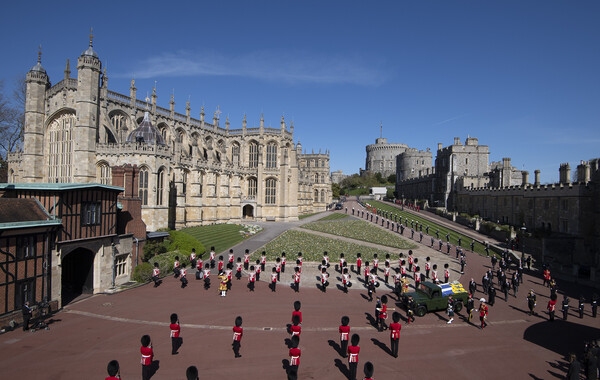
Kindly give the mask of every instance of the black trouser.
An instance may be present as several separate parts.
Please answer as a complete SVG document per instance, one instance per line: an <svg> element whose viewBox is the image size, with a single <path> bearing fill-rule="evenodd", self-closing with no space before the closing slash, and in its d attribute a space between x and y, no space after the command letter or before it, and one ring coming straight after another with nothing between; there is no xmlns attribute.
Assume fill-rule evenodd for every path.
<svg viewBox="0 0 600 380"><path fill-rule="evenodd" d="M210 278L206 278L205 276L204 281L204 287L205 289L209 289L210 287Z"/></svg>
<svg viewBox="0 0 600 380"><path fill-rule="evenodd" d="M178 338L172 337L171 336L172 346L172 353L173 355L176 354L177 350L177 342Z"/></svg>
<svg viewBox="0 0 600 380"><path fill-rule="evenodd" d="M398 355L399 343L399 339L391 338L391 348L392 356L396 357L397 359Z"/></svg>
<svg viewBox="0 0 600 380"><path fill-rule="evenodd" d="M240 348L241 344L241 341L234 340L232 345L234 354L236 358L241 356L239 353Z"/></svg>
<svg viewBox="0 0 600 380"><path fill-rule="evenodd" d="M295 292L299 292L299 282L295 282L294 284L294 288Z"/></svg>
<svg viewBox="0 0 600 380"><path fill-rule="evenodd" d="M348 340L341 340L340 348L342 357L345 358L347 357L347 354Z"/></svg>
<svg viewBox="0 0 600 380"><path fill-rule="evenodd" d="M155 287L159 286L159 281L160 281L158 276L153 276L152 279L154 281L154 285Z"/></svg>
<svg viewBox="0 0 600 380"><path fill-rule="evenodd" d="M215 268L215 261L216 260L212 259L210 261L210 266L211 268Z"/></svg>
<svg viewBox="0 0 600 380"><path fill-rule="evenodd" d="M237 271L235 277L236 275L236 279L239 280L240 280L242 276L241 271Z"/></svg>
<svg viewBox="0 0 600 380"><path fill-rule="evenodd" d="M429 274L430 270L428 269L426 269L426 278L429 278Z"/></svg>
<svg viewBox="0 0 600 380"><path fill-rule="evenodd" d="M472 318L472 309L467 309L468 317L468 321L470 322Z"/></svg>
<svg viewBox="0 0 600 380"><path fill-rule="evenodd" d="M142 365L142 380L150 380L152 373L152 365Z"/></svg>
<svg viewBox="0 0 600 380"><path fill-rule="evenodd" d="M564 309L562 310L563 314L563 320L567 320L568 314L568 310L566 309Z"/></svg>
<svg viewBox="0 0 600 380"><path fill-rule="evenodd" d="M244 270L248 270L249 266L249 263L248 262L244 262Z"/></svg>
<svg viewBox="0 0 600 380"><path fill-rule="evenodd" d="M387 328L387 326L385 322L385 319L380 317L379 320L379 331L382 331Z"/></svg>
<svg viewBox="0 0 600 380"><path fill-rule="evenodd" d="M277 281L280 281L280 272L277 272Z"/></svg>
<svg viewBox="0 0 600 380"><path fill-rule="evenodd" d="M29 328L29 324L31 317L29 314L23 317L23 331L28 330Z"/></svg>
<svg viewBox="0 0 600 380"><path fill-rule="evenodd" d="M282 264L281 267L281 272L284 273L285 271L285 264Z"/></svg>
<svg viewBox="0 0 600 380"><path fill-rule="evenodd" d="M256 282L249 282L248 286L249 286L250 291L254 291L255 283Z"/></svg>
<svg viewBox="0 0 600 380"><path fill-rule="evenodd" d="M272 292L275 292L276 290L276 284L277 284L276 282L272 282L271 284Z"/></svg>
<svg viewBox="0 0 600 380"><path fill-rule="evenodd" d="M261 263L261 271L265 271L265 263Z"/></svg>
<svg viewBox="0 0 600 380"><path fill-rule="evenodd" d="M549 319L550 321L554 321L554 316L555 312L553 311L549 311Z"/></svg>
<svg viewBox="0 0 600 380"><path fill-rule="evenodd" d="M357 367L358 363L356 362L350 362L349 365L349 370L350 374L349 379L352 380L356 380Z"/></svg>

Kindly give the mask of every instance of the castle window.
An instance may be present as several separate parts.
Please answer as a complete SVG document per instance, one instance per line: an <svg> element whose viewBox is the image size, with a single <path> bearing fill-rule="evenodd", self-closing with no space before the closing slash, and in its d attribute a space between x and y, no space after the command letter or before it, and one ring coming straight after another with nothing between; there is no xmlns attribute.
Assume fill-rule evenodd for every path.
<svg viewBox="0 0 600 380"><path fill-rule="evenodd" d="M36 240L36 236L25 236L18 238L17 242L16 259L21 260L35 256Z"/></svg>
<svg viewBox="0 0 600 380"><path fill-rule="evenodd" d="M102 184L109 185L111 184L111 170L108 164L104 163L102 163L98 166L97 171L97 176L98 182Z"/></svg>
<svg viewBox="0 0 600 380"><path fill-rule="evenodd" d="M159 206L163 205L163 201L164 183L164 170L161 169L158 173L157 178L157 197L156 204Z"/></svg>
<svg viewBox="0 0 600 380"><path fill-rule="evenodd" d="M187 188L188 176L188 172L186 171L185 170L182 174L182 192L184 195L187 194Z"/></svg>
<svg viewBox="0 0 600 380"><path fill-rule="evenodd" d="M138 194L143 206L147 206L148 204L148 170L146 169L141 169L139 173L139 187Z"/></svg>
<svg viewBox="0 0 600 380"><path fill-rule="evenodd" d="M320 202L323 203L325 202L325 190L321 190L320 197Z"/></svg>
<svg viewBox="0 0 600 380"><path fill-rule="evenodd" d="M324 165L325 163L325 161L323 160L320 161L320 166L322 167L326 166Z"/></svg>
<svg viewBox="0 0 600 380"><path fill-rule="evenodd" d="M248 165L250 168L254 168L258 167L258 144L255 142L251 142L249 145L249 154Z"/></svg>
<svg viewBox="0 0 600 380"><path fill-rule="evenodd" d="M318 202L319 194L319 190L315 189L314 192L314 202L316 203Z"/></svg>
<svg viewBox="0 0 600 380"><path fill-rule="evenodd" d="M319 182L318 179L319 179L318 174L314 174L314 183L318 183Z"/></svg>
<svg viewBox="0 0 600 380"><path fill-rule="evenodd" d="M257 189L257 179L255 178L250 178L248 181L248 198L251 199L256 199Z"/></svg>
<svg viewBox="0 0 600 380"><path fill-rule="evenodd" d="M277 145L274 143L270 143L267 145L266 162L266 167L269 168L276 168L277 166Z"/></svg>
<svg viewBox="0 0 600 380"><path fill-rule="evenodd" d="M239 166L240 160L240 148L239 144L235 143L232 146L232 161L233 165Z"/></svg>
<svg viewBox="0 0 600 380"><path fill-rule="evenodd" d="M120 276L128 274L127 271L127 261L128 255L120 255L115 258L115 266L116 276Z"/></svg>
<svg viewBox="0 0 600 380"><path fill-rule="evenodd" d="M47 147L46 155L48 164L48 182L63 183L68 183L72 182L72 156L73 152L72 129L75 123L75 116L72 114L63 114L51 122L46 133Z"/></svg>
<svg viewBox="0 0 600 380"><path fill-rule="evenodd" d="M100 202L84 202L82 205L82 225L96 225L100 224L101 204Z"/></svg>
<svg viewBox="0 0 600 380"><path fill-rule="evenodd" d="M468 158L465 158L465 164L468 164Z"/></svg>
<svg viewBox="0 0 600 380"><path fill-rule="evenodd" d="M117 139L124 142L126 140L128 129L129 119L125 115L118 113L111 115L110 119L113 127L117 134Z"/></svg>
<svg viewBox="0 0 600 380"><path fill-rule="evenodd" d="M266 180L265 202L265 204L275 204L276 202L276 180L272 178L270 178Z"/></svg>
<svg viewBox="0 0 600 380"><path fill-rule="evenodd" d="M324 174L321 174L320 179L320 183L325 183L325 178Z"/></svg>

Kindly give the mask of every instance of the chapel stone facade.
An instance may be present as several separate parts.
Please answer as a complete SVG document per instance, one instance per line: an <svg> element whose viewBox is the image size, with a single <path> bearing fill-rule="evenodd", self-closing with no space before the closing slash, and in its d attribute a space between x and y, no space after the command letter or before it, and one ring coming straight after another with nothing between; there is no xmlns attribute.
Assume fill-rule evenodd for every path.
<svg viewBox="0 0 600 380"><path fill-rule="evenodd" d="M278 128L266 126L262 114L258 126L249 126L245 114L238 129L230 128L229 117L222 127L218 108L211 120L206 120L203 107L198 119L192 117L191 108L187 101L185 114L174 112L175 103L172 94L168 109L158 106L156 89L144 100L139 99L132 79L129 96L108 90L108 75L93 47L90 35L90 45L77 59L77 78L72 78L68 59L62 80L52 86L38 56L38 62L27 74L26 83L27 87L23 151L9 155L9 182L40 183L90 183L111 184L111 167L129 164L139 168L139 196L142 201L142 218L150 230L167 227L180 228L198 225L249 220L293 221L298 219L298 215L325 210L332 197L329 170L329 153L303 154L300 143L293 142L294 123L288 126L283 117Z"/></svg>

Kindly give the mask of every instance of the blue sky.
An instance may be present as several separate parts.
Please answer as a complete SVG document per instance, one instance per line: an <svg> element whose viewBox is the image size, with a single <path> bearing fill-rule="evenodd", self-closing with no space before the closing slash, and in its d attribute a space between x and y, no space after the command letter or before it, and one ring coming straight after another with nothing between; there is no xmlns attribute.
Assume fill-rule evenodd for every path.
<svg viewBox="0 0 600 380"><path fill-rule="evenodd" d="M158 2L110 1L12 2L4 5L0 21L0 38L3 48L0 77L8 85L35 64L38 44L42 44L42 62L53 84L61 80L67 57L75 76L76 59L87 46L90 25L94 28L94 47L107 69L110 90L128 94L131 77L135 76L139 97L145 97L156 81L159 106L166 107L174 90L177 111L183 113L188 98L196 118L203 104L209 119L219 105L223 119L229 114L232 128L240 128L244 112L251 127L257 125L262 111L266 123L278 128L281 115L295 124L294 138L308 150L330 149L332 169L353 173L365 165L365 145L376 141L383 123L383 135L390 142L404 143L414 148L436 150L438 141L448 146L456 135L463 141L469 135L490 146L492 162L508 156L518 169L542 170L542 182L557 182L559 163L570 162L573 169L580 161L600 156L600 1L437 1L262 1Z"/></svg>

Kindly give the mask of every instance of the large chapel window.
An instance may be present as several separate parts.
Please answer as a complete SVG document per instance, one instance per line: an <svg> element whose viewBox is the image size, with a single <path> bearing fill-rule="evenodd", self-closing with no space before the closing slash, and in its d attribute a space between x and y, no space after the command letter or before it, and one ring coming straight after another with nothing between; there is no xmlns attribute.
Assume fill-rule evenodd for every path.
<svg viewBox="0 0 600 380"><path fill-rule="evenodd" d="M108 164L104 163L101 163L98 167L97 172L97 176L99 183L107 185L110 185L112 181L111 180L111 170Z"/></svg>
<svg viewBox="0 0 600 380"><path fill-rule="evenodd" d="M277 145L274 143L269 143L267 146L266 163L266 167L269 168L276 168L277 166Z"/></svg>
<svg viewBox="0 0 600 380"><path fill-rule="evenodd" d="M117 134L118 141L125 141L127 136L128 128L128 119L125 115L118 113L111 115L110 119L113 127Z"/></svg>
<svg viewBox="0 0 600 380"><path fill-rule="evenodd" d="M254 199L256 198L257 190L257 179L255 178L250 178L248 181L248 198L250 199Z"/></svg>
<svg viewBox="0 0 600 380"><path fill-rule="evenodd" d="M276 180L272 178L270 178L266 180L265 198L265 204L275 204L276 202Z"/></svg>
<svg viewBox="0 0 600 380"><path fill-rule="evenodd" d="M46 135L47 143L47 150L46 154L48 165L48 182L63 183L68 183L72 182L72 163L73 147L72 132L75 122L75 116L72 114L63 114L51 122Z"/></svg>
<svg viewBox="0 0 600 380"><path fill-rule="evenodd" d="M139 173L139 186L138 194L143 206L147 206L148 204L148 170L146 169L141 169Z"/></svg>
<svg viewBox="0 0 600 380"><path fill-rule="evenodd" d="M235 143L232 146L232 161L233 165L239 166L240 160L240 148L239 144Z"/></svg>
<svg viewBox="0 0 600 380"><path fill-rule="evenodd" d="M249 145L249 154L248 165L250 168L254 168L258 167L258 144L255 142L251 142Z"/></svg>
<svg viewBox="0 0 600 380"><path fill-rule="evenodd" d="M163 204L164 181L164 170L161 169L158 173L157 178L157 205L160 206Z"/></svg>

